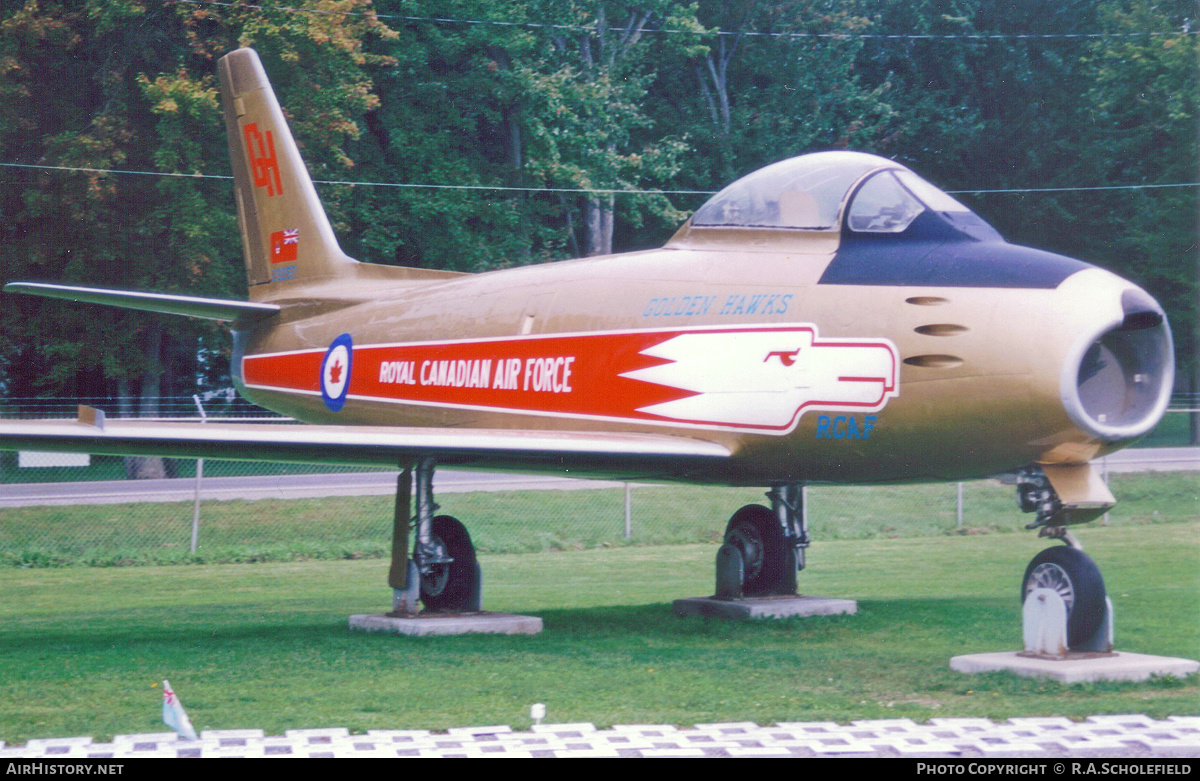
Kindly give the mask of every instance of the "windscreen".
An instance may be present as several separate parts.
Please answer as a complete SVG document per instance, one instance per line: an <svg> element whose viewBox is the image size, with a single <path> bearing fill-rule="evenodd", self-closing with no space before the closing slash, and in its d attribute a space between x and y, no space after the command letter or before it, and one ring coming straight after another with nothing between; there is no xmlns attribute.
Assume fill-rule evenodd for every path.
<svg viewBox="0 0 1200 781"><path fill-rule="evenodd" d="M695 213L692 222L694 226L731 226L761 228L787 228L817 230L837 230L841 206L849 189L865 174L874 169L893 164L888 161L871 155L849 152L827 152L807 155L779 162L748 175L722 190Z"/></svg>

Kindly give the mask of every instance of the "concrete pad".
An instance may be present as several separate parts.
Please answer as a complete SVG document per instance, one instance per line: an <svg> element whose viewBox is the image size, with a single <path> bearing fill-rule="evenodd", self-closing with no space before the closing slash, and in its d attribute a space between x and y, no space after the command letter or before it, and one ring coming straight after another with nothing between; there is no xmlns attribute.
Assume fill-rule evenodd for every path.
<svg viewBox="0 0 1200 781"><path fill-rule="evenodd" d="M1122 680L1143 681L1154 675L1184 677L1200 670L1200 662L1186 659L1119 652L1103 656L1090 654L1058 660L1026 656L1015 652L964 655L953 657L950 661L951 668L962 673L975 673L1008 670L1025 677L1047 677L1069 684L1105 680Z"/></svg>
<svg viewBox="0 0 1200 781"><path fill-rule="evenodd" d="M676 616L697 616L722 618L736 620L774 618L786 618L799 616L853 614L857 613L857 603L853 600L807 596L790 595L732 600L717 599L713 597L692 598L675 600L673 606Z"/></svg>
<svg viewBox="0 0 1200 781"><path fill-rule="evenodd" d="M535 635L543 630L543 620L539 617L509 614L480 612L455 614L421 614L411 617L395 617L378 614L352 615L349 620L349 629L358 631L395 633L411 636L452 635L471 633Z"/></svg>

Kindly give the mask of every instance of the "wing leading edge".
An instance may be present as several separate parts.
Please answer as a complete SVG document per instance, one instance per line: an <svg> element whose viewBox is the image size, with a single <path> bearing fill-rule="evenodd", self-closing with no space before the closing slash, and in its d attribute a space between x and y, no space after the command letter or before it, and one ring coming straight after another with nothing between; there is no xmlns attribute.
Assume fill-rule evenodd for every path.
<svg viewBox="0 0 1200 781"><path fill-rule="evenodd" d="M29 294L78 302L93 303L151 312L180 315L220 321L233 321L240 318L244 321L255 321L272 317L280 311L280 307L273 304L134 291L26 282L13 282L4 286L4 291Z"/></svg>
<svg viewBox="0 0 1200 781"><path fill-rule="evenodd" d="M126 455L275 461L394 467L403 461L433 456L440 465L608 478L635 477L643 479L661 477L708 482L731 454L728 448L716 443L683 437L595 432L563 432L306 425L283 423L192 423L130 420L104 421L103 414L83 407L78 421L0 421L0 449L91 453L101 455Z"/></svg>

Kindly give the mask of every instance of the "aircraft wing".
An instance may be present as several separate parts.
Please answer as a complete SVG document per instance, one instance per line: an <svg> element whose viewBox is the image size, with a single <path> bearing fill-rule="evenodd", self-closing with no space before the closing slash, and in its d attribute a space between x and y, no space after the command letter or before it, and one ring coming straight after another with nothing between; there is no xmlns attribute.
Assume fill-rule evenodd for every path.
<svg viewBox="0 0 1200 781"><path fill-rule="evenodd" d="M634 477L645 479L659 476L687 480L689 473L712 472L714 465L729 459L731 450L717 443L680 436L619 433L312 425L281 422L199 423L127 419L106 421L102 412L81 407L79 420L34 421L0 420L0 449L87 453L103 455L180 457L397 467L400 462L432 456L440 466L529 472L566 473L582 477Z"/></svg>
<svg viewBox="0 0 1200 781"><path fill-rule="evenodd" d="M280 311L280 307L274 304L122 290L27 282L13 282L4 286L3 291L29 294L78 302L94 303L152 312L187 316L220 321L256 321L272 317Z"/></svg>

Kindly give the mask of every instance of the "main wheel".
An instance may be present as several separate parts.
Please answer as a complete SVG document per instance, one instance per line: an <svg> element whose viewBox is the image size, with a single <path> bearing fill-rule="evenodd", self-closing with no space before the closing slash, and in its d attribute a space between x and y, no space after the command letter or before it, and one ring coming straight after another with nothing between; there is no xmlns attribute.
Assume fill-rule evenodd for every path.
<svg viewBox="0 0 1200 781"><path fill-rule="evenodd" d="M742 556L744 566L743 593L747 596L760 596L780 593L781 586L789 574L787 570L788 563L787 550L789 543L777 519L771 510L761 505L747 505L738 510L731 518L727 526L724 541L738 548Z"/></svg>
<svg viewBox="0 0 1200 781"><path fill-rule="evenodd" d="M1080 550L1064 546L1056 546L1042 551L1035 556L1027 567L1022 584L1021 595L1022 604L1034 588L1049 588L1057 592L1065 603L1067 615L1067 648L1072 648L1090 638L1099 628L1106 612L1106 591L1100 571L1092 559Z"/></svg>
<svg viewBox="0 0 1200 781"><path fill-rule="evenodd" d="M431 532L432 541L453 561L433 564L429 572L420 574L420 598L427 611L453 611L465 609L470 600L475 570L476 558L474 549L465 526L452 516L437 516L432 519Z"/></svg>

